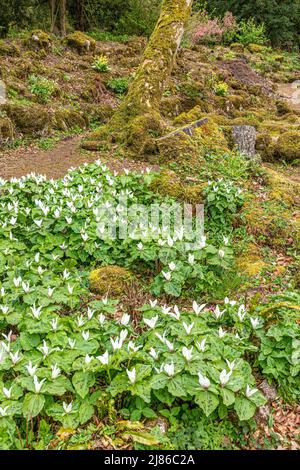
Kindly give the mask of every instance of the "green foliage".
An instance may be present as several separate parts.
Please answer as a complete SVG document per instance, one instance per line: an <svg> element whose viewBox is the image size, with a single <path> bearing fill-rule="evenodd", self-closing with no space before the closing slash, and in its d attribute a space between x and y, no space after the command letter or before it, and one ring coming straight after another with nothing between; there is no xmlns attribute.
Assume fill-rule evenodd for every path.
<svg viewBox="0 0 300 470"><path fill-rule="evenodd" d="M121 17L118 23L117 27L117 31L123 34L134 35L143 35L150 36L153 31L159 15L161 3L161 0L129 0L128 3L127 8Z"/></svg>
<svg viewBox="0 0 300 470"><path fill-rule="evenodd" d="M130 77L117 77L119 78L114 78L110 79L107 83L108 88L112 90L114 92L119 95L123 95L127 93L128 90Z"/></svg>
<svg viewBox="0 0 300 470"><path fill-rule="evenodd" d="M265 26L263 23L259 24L255 23L254 19L251 18L247 20L242 20L239 24L239 29L236 35L237 42L238 42L244 45L255 44L264 45L266 42Z"/></svg>
<svg viewBox="0 0 300 470"><path fill-rule="evenodd" d="M30 88L30 92L35 96L38 102L44 104L48 102L49 100L58 90L57 85L54 81L41 77L35 75L31 75L28 80Z"/></svg>
<svg viewBox="0 0 300 470"><path fill-rule="evenodd" d="M98 72L107 72L109 69L108 59L107 56L103 55L99 55L101 56L96 57L93 63L92 64L92 68Z"/></svg>

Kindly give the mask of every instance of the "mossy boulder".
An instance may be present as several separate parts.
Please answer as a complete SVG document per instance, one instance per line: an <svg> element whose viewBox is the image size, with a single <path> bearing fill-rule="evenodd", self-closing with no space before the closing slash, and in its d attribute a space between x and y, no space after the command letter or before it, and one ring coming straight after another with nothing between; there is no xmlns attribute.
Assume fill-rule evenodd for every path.
<svg viewBox="0 0 300 470"><path fill-rule="evenodd" d="M96 41L90 37L83 33L79 31L75 31L67 36L65 40L66 44L71 48L75 50L80 54L83 54L94 53L96 48Z"/></svg>
<svg viewBox="0 0 300 470"><path fill-rule="evenodd" d="M3 106L8 116L14 123L17 129L26 134L38 133L41 134L48 130L48 129L52 127L52 113L46 108L41 105L35 104L26 105L24 104L8 103Z"/></svg>
<svg viewBox="0 0 300 470"><path fill-rule="evenodd" d="M185 191L184 185L182 184L181 180L177 174L173 171L168 170L164 170L151 182L150 188L153 192L157 192L163 196L169 196L174 198L179 199L183 198Z"/></svg>
<svg viewBox="0 0 300 470"><path fill-rule="evenodd" d="M41 49L45 50L49 50L52 44L51 35L46 32L42 30L37 29L32 31L29 37L25 42L28 46L35 50L39 50Z"/></svg>
<svg viewBox="0 0 300 470"><path fill-rule="evenodd" d="M88 123L87 120L83 114L77 111L70 109L62 108L55 111L53 125L56 129L64 131L69 129L76 128L85 129Z"/></svg>
<svg viewBox="0 0 300 470"><path fill-rule="evenodd" d="M257 44L249 44L247 47L250 52L253 53L263 53L265 50L266 49L265 46Z"/></svg>
<svg viewBox="0 0 300 470"><path fill-rule="evenodd" d="M12 42L4 41L5 40L0 40L0 56L20 56L21 52L18 46L16 45Z"/></svg>
<svg viewBox="0 0 300 470"><path fill-rule="evenodd" d="M236 263L238 269L242 274L246 274L248 276L253 277L258 275L266 268L267 264L263 259L261 255L258 247L253 244L250 244L245 252L237 258Z"/></svg>
<svg viewBox="0 0 300 470"><path fill-rule="evenodd" d="M258 133L256 139L256 150L261 157L264 161L273 161L274 157L274 150L275 142L271 135L267 133L263 132L262 133Z"/></svg>
<svg viewBox="0 0 300 470"><path fill-rule="evenodd" d="M243 53L245 49L245 46L243 44L239 43L232 43L230 46L231 49L235 52L239 53Z"/></svg>
<svg viewBox="0 0 300 470"><path fill-rule="evenodd" d="M279 160L283 160L289 163L296 161L296 160L300 162L300 132L296 131L289 131L291 132L286 132L281 135L278 139L275 146L274 150L274 154L275 158Z"/></svg>
<svg viewBox="0 0 300 470"><path fill-rule="evenodd" d="M133 282L134 278L131 272L125 268L113 265L99 268L92 271L89 276L90 290L94 293L100 295L108 295L111 297L119 297L126 294L129 285Z"/></svg>
<svg viewBox="0 0 300 470"><path fill-rule="evenodd" d="M268 185L270 192L269 197L273 200L284 203L292 208L296 204L300 205L300 184L290 179L283 174L270 168L265 167L264 169L266 181Z"/></svg>
<svg viewBox="0 0 300 470"><path fill-rule="evenodd" d="M4 141L8 141L13 139L14 135L14 129L12 121L7 117L1 117L0 115L0 143Z"/></svg>

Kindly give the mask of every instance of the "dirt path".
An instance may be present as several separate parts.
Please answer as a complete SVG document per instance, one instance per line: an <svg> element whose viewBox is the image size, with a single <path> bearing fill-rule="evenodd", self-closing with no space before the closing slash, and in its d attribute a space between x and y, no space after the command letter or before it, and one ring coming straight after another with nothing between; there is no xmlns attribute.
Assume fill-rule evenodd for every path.
<svg viewBox="0 0 300 470"><path fill-rule="evenodd" d="M104 162L106 163L111 170L121 172L126 168L132 171L139 171L144 170L148 167L153 169L158 170L158 166L149 165L145 162L141 162L130 159L116 159L116 157L110 157L106 154L101 154L101 152L85 152L80 147L80 143L83 137L82 135L79 136L66 138L47 150L42 150L34 146L26 147L19 147L19 148L0 153L0 178L9 179L13 177L19 178L32 172L44 175L50 178L56 179L64 176L70 167L77 167L84 163L91 163L100 158Z"/></svg>

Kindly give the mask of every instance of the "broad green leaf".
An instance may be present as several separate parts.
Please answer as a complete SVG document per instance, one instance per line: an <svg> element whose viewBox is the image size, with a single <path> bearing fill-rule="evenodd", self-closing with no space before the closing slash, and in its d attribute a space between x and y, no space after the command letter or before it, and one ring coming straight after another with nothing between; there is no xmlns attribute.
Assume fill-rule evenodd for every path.
<svg viewBox="0 0 300 470"><path fill-rule="evenodd" d="M213 393L209 391L199 391L195 397L195 401L202 410L207 417L218 407L219 402L219 398Z"/></svg>
<svg viewBox="0 0 300 470"><path fill-rule="evenodd" d="M25 418L29 420L30 419L35 417L39 415L43 409L45 403L45 399L43 395L39 394L28 393L25 397L23 404L23 414Z"/></svg>

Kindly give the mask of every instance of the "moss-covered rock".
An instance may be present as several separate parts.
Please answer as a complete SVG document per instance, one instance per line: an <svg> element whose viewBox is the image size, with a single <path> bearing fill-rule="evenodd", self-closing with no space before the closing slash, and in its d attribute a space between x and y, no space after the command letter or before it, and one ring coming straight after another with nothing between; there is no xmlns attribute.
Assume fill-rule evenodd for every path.
<svg viewBox="0 0 300 470"><path fill-rule="evenodd" d="M78 128L82 129L86 128L88 123L86 118L79 112L71 109L61 108L55 111L53 123L53 127L59 130L66 130L74 128Z"/></svg>
<svg viewBox="0 0 300 470"><path fill-rule="evenodd" d="M272 138L270 134L263 132L257 134L256 143L256 149L259 154L264 161L273 161L274 157L274 150L275 142L273 138Z"/></svg>
<svg viewBox="0 0 300 470"><path fill-rule="evenodd" d="M236 259L236 264L240 272L247 275L251 277L259 275L267 265L263 259L260 253L259 248L253 244L250 244L245 252Z"/></svg>
<svg viewBox="0 0 300 470"><path fill-rule="evenodd" d="M291 180L281 173L270 168L266 167L264 169L266 181L268 185L270 192L269 196L272 199L279 202L283 202L292 208L296 204L300 205L300 184L295 181Z"/></svg>
<svg viewBox="0 0 300 470"><path fill-rule="evenodd" d="M95 293L101 295L108 295L111 297L119 297L126 293L128 289L129 284L133 281L134 277L130 271L122 267L116 266L106 266L92 271L89 276L90 290Z"/></svg>
<svg viewBox="0 0 300 470"><path fill-rule="evenodd" d="M14 129L12 121L9 118L0 116L0 143L4 141L7 141L13 139L14 135Z"/></svg>
<svg viewBox="0 0 300 470"><path fill-rule="evenodd" d="M150 189L154 192L156 192L164 196L169 196L174 198L179 199L183 198L185 192L185 188L180 179L174 171L164 170L151 182Z"/></svg>
<svg viewBox="0 0 300 470"><path fill-rule="evenodd" d="M75 31L67 36L65 40L66 44L71 48L75 50L80 54L94 53L96 48L96 41L90 37L83 33L79 31Z"/></svg>
<svg viewBox="0 0 300 470"><path fill-rule="evenodd" d="M249 44L247 47L250 52L253 53L263 53L265 50L266 49L265 46L257 44Z"/></svg>
<svg viewBox="0 0 300 470"><path fill-rule="evenodd" d="M53 115L48 109L41 105L31 103L30 105L12 103L8 103L3 106L8 116L14 123L17 129L26 134L39 133L41 134L47 130L52 127L52 123Z"/></svg>
<svg viewBox="0 0 300 470"><path fill-rule="evenodd" d="M20 56L21 52L19 47L15 44L13 42L9 42L4 40L0 40L0 56Z"/></svg>
<svg viewBox="0 0 300 470"><path fill-rule="evenodd" d="M283 160L290 163L296 161L294 160L300 161L300 132L290 131L292 132L286 132L281 135L278 139L275 146L274 151L274 156L279 160Z"/></svg>
<svg viewBox="0 0 300 470"><path fill-rule="evenodd" d="M243 44L239 43L232 43L230 46L230 47L234 52L243 53L245 49L245 46Z"/></svg>
<svg viewBox="0 0 300 470"><path fill-rule="evenodd" d="M25 44L35 50L41 50L39 49L49 50L52 44L51 35L44 31L39 29L37 30L33 30L31 33L29 37L25 42Z"/></svg>

